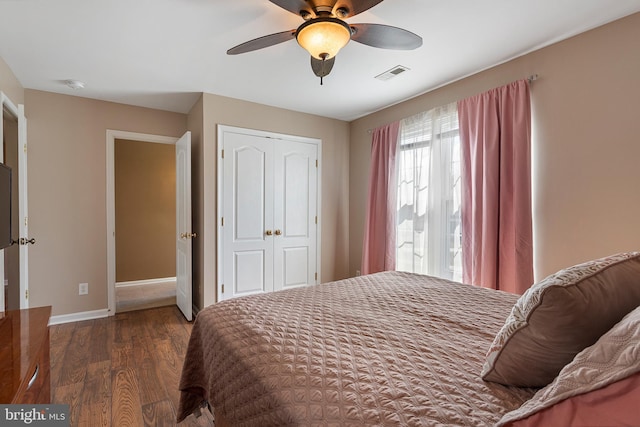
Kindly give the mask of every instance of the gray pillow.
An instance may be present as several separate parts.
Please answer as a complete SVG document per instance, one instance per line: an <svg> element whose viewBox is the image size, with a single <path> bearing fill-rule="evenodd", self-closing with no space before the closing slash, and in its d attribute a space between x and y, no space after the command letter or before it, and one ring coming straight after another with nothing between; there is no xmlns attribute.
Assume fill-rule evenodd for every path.
<svg viewBox="0 0 640 427"><path fill-rule="evenodd" d="M640 252L631 252L603 258L564 269L535 284L522 295L514 306L504 325L495 338L487 354L481 375L483 379L507 385L527 387L542 387L552 382L562 368L574 358L576 354L594 343L628 313L640 305Z"/></svg>
<svg viewBox="0 0 640 427"><path fill-rule="evenodd" d="M640 400L640 389L633 389L634 374L640 373L640 306L628 314L608 331L593 345L578 353L574 359L562 369L558 376L548 385L539 391L519 408L507 413L496 426L510 425L517 420L526 420L523 425L552 425L550 418L563 414L562 425L581 426L587 423L591 426L604 425L638 425L639 413L636 403ZM624 392L624 397L618 395L614 398L603 388L617 382ZM554 412L545 413L545 409L552 407L558 405Z"/></svg>

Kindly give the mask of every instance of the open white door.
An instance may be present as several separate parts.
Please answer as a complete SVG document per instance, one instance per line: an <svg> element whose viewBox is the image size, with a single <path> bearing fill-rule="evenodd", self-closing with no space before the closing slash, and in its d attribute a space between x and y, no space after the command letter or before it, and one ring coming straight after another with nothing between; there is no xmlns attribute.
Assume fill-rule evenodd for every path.
<svg viewBox="0 0 640 427"><path fill-rule="evenodd" d="M17 120L17 141L6 141L10 144L17 144L10 151L17 154L17 165L13 165L15 174L12 178L18 182L18 232L19 256L19 278L15 276L15 280L13 286L18 286L15 282L19 280L19 288L10 291L19 293L19 309L29 308L28 295L28 245L35 243L35 239L29 239L28 235L27 190L27 147L26 132L27 128L23 105L16 106L4 93L0 92L0 137L0 161L4 162L3 153L6 147L3 148L4 132L3 127L5 114L9 115L11 120ZM4 281L5 277L4 264L4 251L0 250L0 312L4 311L5 305L5 290ZM16 224L12 224L15 231Z"/></svg>
<svg viewBox="0 0 640 427"><path fill-rule="evenodd" d="M19 177L18 181L19 193L19 215L20 271L20 309L25 309L29 308L28 293L28 244L35 244L35 238L29 238L28 223L27 170L27 139L26 135L27 129L27 125L23 105L19 105L18 120L19 131L18 134L18 159L19 165L18 169Z"/></svg>
<svg viewBox="0 0 640 427"><path fill-rule="evenodd" d="M192 225L191 210L191 134L188 130L176 143L176 278L177 282L176 289L177 305L188 321L192 321L192 239L197 235L190 230Z"/></svg>

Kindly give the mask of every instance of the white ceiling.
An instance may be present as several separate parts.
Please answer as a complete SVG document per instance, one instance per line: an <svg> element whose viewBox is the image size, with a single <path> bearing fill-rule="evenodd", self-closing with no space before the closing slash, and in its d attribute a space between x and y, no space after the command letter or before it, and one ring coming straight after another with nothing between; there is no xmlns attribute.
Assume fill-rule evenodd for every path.
<svg viewBox="0 0 640 427"><path fill-rule="evenodd" d="M346 21L353 23L379 23L405 28L423 37L423 47L413 51L382 50L351 42L337 55L335 67L322 86L311 70L308 55L294 40L261 50L235 56L226 56L226 50L242 42L264 35L296 28L302 22L301 18L265 0L0 0L0 54L25 88L68 94L185 113L189 111L201 91L349 121L531 51L633 13L640 11L640 0L387 0ZM406 66L411 70L383 83L373 77L397 65ZM73 91L61 82L67 79L77 79L86 83L86 89Z"/></svg>

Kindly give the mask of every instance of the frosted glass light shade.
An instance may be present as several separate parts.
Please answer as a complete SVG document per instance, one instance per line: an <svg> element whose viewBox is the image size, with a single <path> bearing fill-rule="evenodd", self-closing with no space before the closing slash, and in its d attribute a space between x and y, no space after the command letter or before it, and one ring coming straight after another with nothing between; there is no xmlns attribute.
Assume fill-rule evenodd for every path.
<svg viewBox="0 0 640 427"><path fill-rule="evenodd" d="M345 22L335 18L317 18L306 22L300 26L296 33L296 38L299 44L305 49L314 57L318 59L329 59L335 56L341 48L347 44L351 36L351 31L349 26Z"/></svg>

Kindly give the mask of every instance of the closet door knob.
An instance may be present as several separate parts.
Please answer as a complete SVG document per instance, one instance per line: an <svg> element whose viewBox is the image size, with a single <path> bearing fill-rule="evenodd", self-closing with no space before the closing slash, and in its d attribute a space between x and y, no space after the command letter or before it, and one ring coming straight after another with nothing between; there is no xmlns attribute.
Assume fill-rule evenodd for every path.
<svg viewBox="0 0 640 427"><path fill-rule="evenodd" d="M272 230L266 230L265 233L268 237L269 236L273 235L273 234Z"/></svg>
<svg viewBox="0 0 640 427"><path fill-rule="evenodd" d="M275 235L282 235L282 231L278 229L275 230Z"/></svg>

